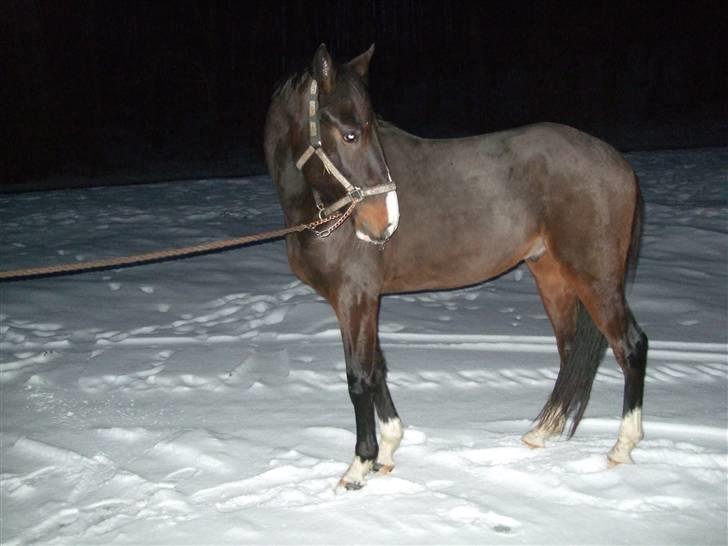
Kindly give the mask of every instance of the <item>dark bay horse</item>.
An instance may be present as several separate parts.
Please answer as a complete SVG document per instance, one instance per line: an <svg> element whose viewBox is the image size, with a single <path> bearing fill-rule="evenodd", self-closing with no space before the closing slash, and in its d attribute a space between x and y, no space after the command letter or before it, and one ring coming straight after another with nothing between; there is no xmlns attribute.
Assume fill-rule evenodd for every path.
<svg viewBox="0 0 728 546"><path fill-rule="evenodd" d="M316 51L311 68L287 80L274 94L266 122L264 141L267 165L275 182L288 226L308 221L321 213L344 208L352 215L326 238L307 231L287 236L287 252L292 271L331 304L339 321L345 354L348 385L356 420L355 458L339 484L351 490L363 486L369 471L390 472L403 430L386 382L386 367L378 337L379 298L384 294L463 287L490 279L525 260L537 283L538 290L554 330L561 367L553 390L534 426L522 439L529 447L543 447L547 438L562 433L568 418L572 436L584 412L601 357L609 343L625 377L623 416L617 441L607 455L611 464L631 462L630 452L643 436L641 413L648 340L633 317L625 298L625 282L637 256L642 214L640 190L632 168L613 147L575 129L557 124L538 124L492 134L449 140L423 140L376 118L367 93L367 74L374 47L346 64L336 66L323 45ZM375 436L379 418L380 440Z"/></svg>

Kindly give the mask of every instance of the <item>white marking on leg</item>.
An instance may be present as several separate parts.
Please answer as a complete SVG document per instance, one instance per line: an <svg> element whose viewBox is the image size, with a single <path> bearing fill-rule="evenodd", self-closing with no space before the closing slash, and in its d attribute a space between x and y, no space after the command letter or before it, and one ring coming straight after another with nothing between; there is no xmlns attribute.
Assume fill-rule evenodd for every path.
<svg viewBox="0 0 728 546"><path fill-rule="evenodd" d="M608 457L613 464L628 464L633 462L630 454L632 450L643 437L641 407L636 407L625 416L621 423L617 442L609 452Z"/></svg>
<svg viewBox="0 0 728 546"><path fill-rule="evenodd" d="M542 421L535 427L527 433L522 436L522 441L530 447L537 448L541 448L545 447L545 440L556 435L560 435L563 431L566 421L563 414L551 415L546 419Z"/></svg>
<svg viewBox="0 0 728 546"><path fill-rule="evenodd" d="M363 487L365 484L367 474L371 471L373 463L369 461L362 460L359 456L355 456L350 466L339 482L339 487L348 487L356 489Z"/></svg>
<svg viewBox="0 0 728 546"><path fill-rule="evenodd" d="M522 436L522 442L526 444L528 447L537 448L541 448L545 447L545 441L549 436L540 428L536 427L528 432Z"/></svg>
<svg viewBox="0 0 728 546"><path fill-rule="evenodd" d="M381 466L381 470L385 472L391 471L394 467L393 455L400 445L403 434L403 428L400 419L395 417L389 419L385 422L380 421L380 432L379 453L377 459L377 464Z"/></svg>

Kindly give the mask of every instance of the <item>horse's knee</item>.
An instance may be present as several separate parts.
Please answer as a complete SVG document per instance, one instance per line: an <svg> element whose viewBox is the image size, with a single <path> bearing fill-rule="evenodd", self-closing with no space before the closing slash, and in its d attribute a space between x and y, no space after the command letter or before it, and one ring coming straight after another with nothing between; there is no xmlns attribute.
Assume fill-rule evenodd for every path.
<svg viewBox="0 0 728 546"><path fill-rule="evenodd" d="M347 372L347 382L350 395L360 396L361 395L372 395L377 387L384 381L386 373L383 366L375 366L368 372L362 369L351 370Z"/></svg>
<svg viewBox="0 0 728 546"><path fill-rule="evenodd" d="M363 374L353 373L349 373L347 376L347 380L348 390L352 400L365 398L369 399L373 396L375 384L372 377Z"/></svg>
<svg viewBox="0 0 728 546"><path fill-rule="evenodd" d="M350 395L352 399L367 395L371 389L362 378L350 375L349 374L347 384L348 382L348 390Z"/></svg>

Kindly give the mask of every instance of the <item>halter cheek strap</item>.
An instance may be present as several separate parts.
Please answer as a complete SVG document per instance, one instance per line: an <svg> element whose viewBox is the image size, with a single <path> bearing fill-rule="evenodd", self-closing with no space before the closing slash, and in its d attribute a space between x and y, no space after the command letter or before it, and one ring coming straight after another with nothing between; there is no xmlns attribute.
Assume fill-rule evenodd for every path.
<svg viewBox="0 0 728 546"><path fill-rule="evenodd" d="M389 183L365 188L361 188L352 184L348 180L331 161L323 150L321 146L318 100L318 88L317 81L312 78L309 94L308 109L309 145L295 164L299 172L307 162L315 155L321 160L327 173L331 174L343 187L348 194L327 207L323 203L321 197L314 188L313 193L316 201L320 216L327 216L353 202L358 202L370 196L396 191L396 186L392 180L388 166L386 170Z"/></svg>

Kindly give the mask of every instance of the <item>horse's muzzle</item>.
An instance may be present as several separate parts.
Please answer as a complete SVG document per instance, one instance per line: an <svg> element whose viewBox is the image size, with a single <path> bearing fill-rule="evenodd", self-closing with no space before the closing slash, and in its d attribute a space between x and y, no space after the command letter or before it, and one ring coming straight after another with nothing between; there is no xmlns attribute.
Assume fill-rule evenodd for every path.
<svg viewBox="0 0 728 546"><path fill-rule="evenodd" d="M399 224L399 206L397 194L394 190L382 196L371 197L363 201L358 205L354 220L356 235L360 240L375 244L385 244L397 229Z"/></svg>

